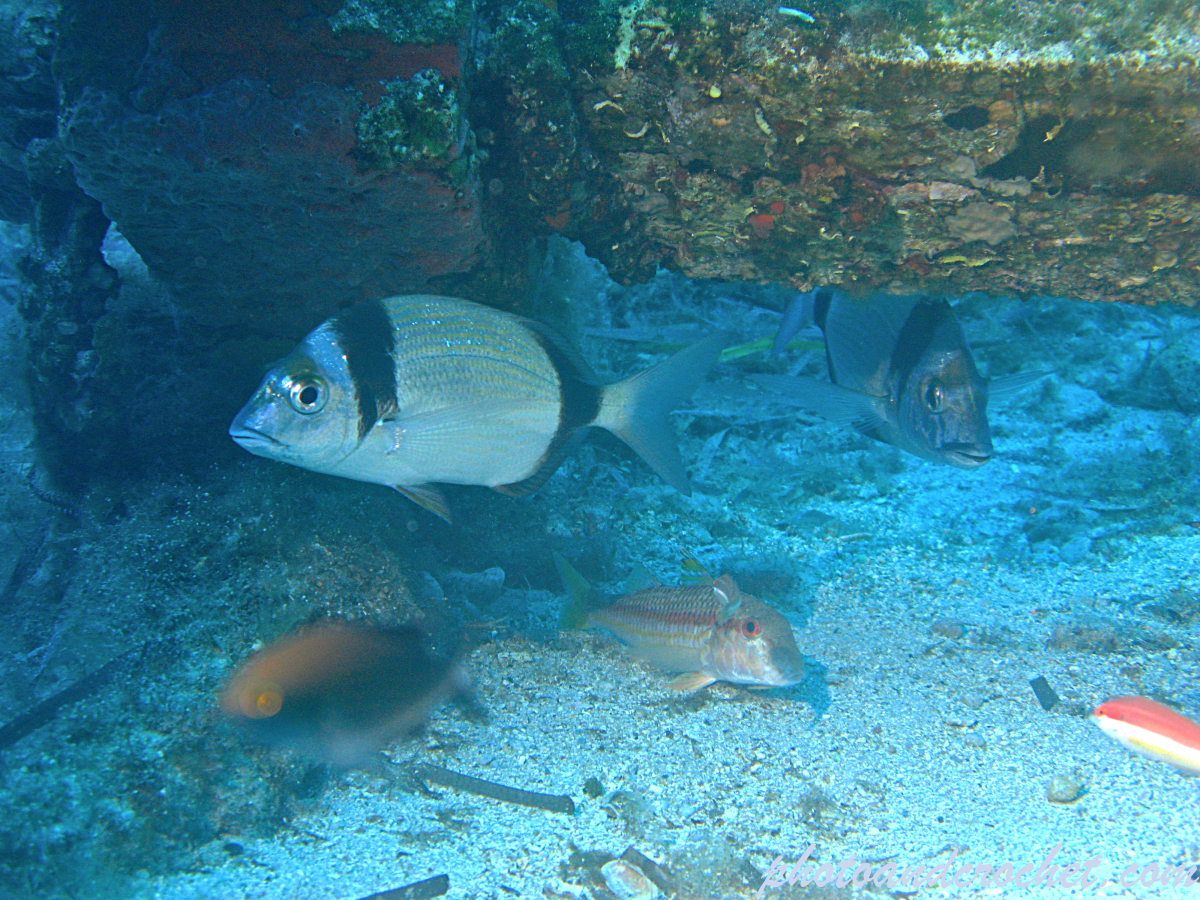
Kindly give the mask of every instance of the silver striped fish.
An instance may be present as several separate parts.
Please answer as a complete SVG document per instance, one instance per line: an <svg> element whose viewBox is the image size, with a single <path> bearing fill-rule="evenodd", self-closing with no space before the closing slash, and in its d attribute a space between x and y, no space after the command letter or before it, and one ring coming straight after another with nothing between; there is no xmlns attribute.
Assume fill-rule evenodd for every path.
<svg viewBox="0 0 1200 900"><path fill-rule="evenodd" d="M670 683L677 690L697 690L719 681L762 687L780 687L796 684L804 678L805 667L789 623L779 613L755 597L742 592L728 574L704 583L673 587L656 585L606 601L597 598L588 582L557 552L553 558L571 601L562 616L563 627L602 628L623 641L638 658L669 671L684 673Z"/></svg>
<svg viewBox="0 0 1200 900"><path fill-rule="evenodd" d="M538 323L466 300L416 294L368 302L346 310L321 325L271 371L229 427L232 439L252 453L315 471L393 487L447 521L450 513L436 483L488 486L511 495L531 494L554 472L584 428L603 427L627 443L667 482L686 495L691 489L666 414L692 394L719 356L726 336L718 332L653 367L614 384L601 385L575 353Z"/></svg>

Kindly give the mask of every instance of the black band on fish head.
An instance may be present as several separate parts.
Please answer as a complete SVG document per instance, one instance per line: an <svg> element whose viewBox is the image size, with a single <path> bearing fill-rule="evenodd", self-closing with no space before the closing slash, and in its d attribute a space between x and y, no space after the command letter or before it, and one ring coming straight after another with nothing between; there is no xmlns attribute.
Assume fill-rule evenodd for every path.
<svg viewBox="0 0 1200 900"><path fill-rule="evenodd" d="M929 348L933 337L949 309L948 305L928 299L924 299L914 305L897 338L892 357L891 367L893 372L899 375L899 382L902 386L907 382L913 370Z"/></svg>
<svg viewBox="0 0 1200 900"><path fill-rule="evenodd" d="M813 320L824 333L829 309L837 293L833 288L818 288L813 291Z"/></svg>
<svg viewBox="0 0 1200 900"><path fill-rule="evenodd" d="M356 305L331 319L331 325L344 353L356 396L359 412L358 435L360 442L379 419L395 411L398 403L395 363L393 355L395 341L391 321L381 301L373 300Z"/></svg>

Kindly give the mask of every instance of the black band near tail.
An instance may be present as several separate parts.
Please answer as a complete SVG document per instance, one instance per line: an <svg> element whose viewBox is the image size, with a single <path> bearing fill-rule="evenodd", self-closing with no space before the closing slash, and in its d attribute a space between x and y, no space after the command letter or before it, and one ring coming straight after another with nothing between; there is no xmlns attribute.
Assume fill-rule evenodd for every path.
<svg viewBox="0 0 1200 900"><path fill-rule="evenodd" d="M531 326L530 331L547 355L558 377L560 389L558 426L554 436L532 474L522 481L496 487L497 491L513 496L522 496L535 492L557 468L570 450L580 430L592 424L599 414L602 397L602 388L588 380L581 371L581 364L575 362L551 334L540 326Z"/></svg>

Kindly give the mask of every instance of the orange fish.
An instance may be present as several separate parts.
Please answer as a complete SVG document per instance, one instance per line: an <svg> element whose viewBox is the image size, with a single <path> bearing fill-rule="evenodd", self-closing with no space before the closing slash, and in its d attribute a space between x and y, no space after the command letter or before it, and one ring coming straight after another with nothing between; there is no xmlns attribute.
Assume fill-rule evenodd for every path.
<svg viewBox="0 0 1200 900"><path fill-rule="evenodd" d="M346 624L328 624L312 626L265 648L246 661L223 690L220 699L224 711L257 738L265 742L289 746L317 759L338 767L368 764L376 752L392 741L416 731L442 702L467 690L467 675L455 664L427 654L421 632L411 627L386 630Z"/></svg>
<svg viewBox="0 0 1200 900"><path fill-rule="evenodd" d="M1129 749L1151 758L1167 762L1188 774L1200 775L1200 724L1155 701L1139 696L1118 696L1105 701L1092 714L1093 722L1107 734Z"/></svg>

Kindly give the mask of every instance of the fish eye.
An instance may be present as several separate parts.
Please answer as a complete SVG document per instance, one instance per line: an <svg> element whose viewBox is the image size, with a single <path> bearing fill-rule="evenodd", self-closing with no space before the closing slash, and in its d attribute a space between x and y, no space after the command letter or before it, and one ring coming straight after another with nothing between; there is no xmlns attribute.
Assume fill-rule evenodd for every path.
<svg viewBox="0 0 1200 900"><path fill-rule="evenodd" d="M927 388L925 394L925 400L926 404L931 411L937 413L943 410L945 402L945 391L940 382L934 381Z"/></svg>
<svg viewBox="0 0 1200 900"><path fill-rule="evenodd" d="M282 709L283 697L279 692L270 688L265 688L254 698L254 708L253 717L258 718L268 718L274 716Z"/></svg>
<svg viewBox="0 0 1200 900"><path fill-rule="evenodd" d="M303 415L308 415L318 412L324 407L327 397L327 391L324 382L315 378L292 382L288 390L288 399L290 404L295 411Z"/></svg>
<svg viewBox="0 0 1200 900"><path fill-rule="evenodd" d="M758 620L750 617L743 622L743 633L748 637L756 637L761 631L761 630Z"/></svg>

